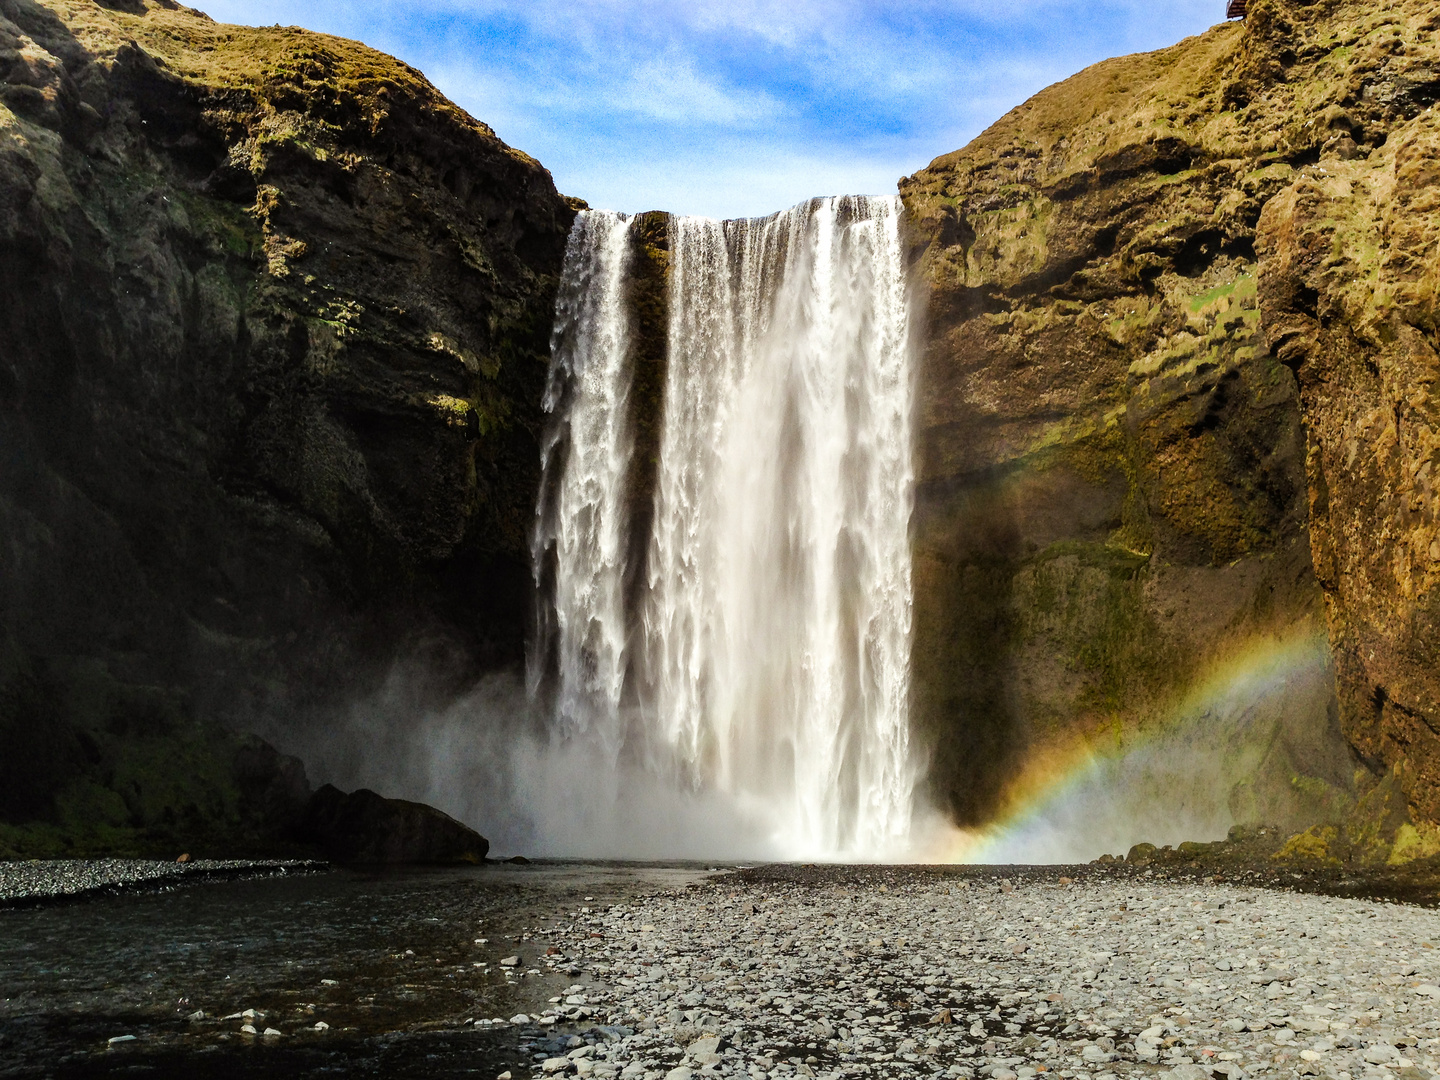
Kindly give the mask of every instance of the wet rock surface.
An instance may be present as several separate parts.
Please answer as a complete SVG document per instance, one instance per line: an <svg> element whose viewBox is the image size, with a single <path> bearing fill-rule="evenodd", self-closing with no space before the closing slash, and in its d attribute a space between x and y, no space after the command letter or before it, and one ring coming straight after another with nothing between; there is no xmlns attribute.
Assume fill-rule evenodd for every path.
<svg viewBox="0 0 1440 1080"><path fill-rule="evenodd" d="M491 1077L529 1064L529 1048L519 1044L552 997L590 979L558 946L556 936L588 906L606 906L678 887L704 876L703 868L535 863L455 868L345 869L154 893L98 897L89 903L0 910L0 1073L8 1077L135 1075L218 1077L294 1075ZM524 964L503 975L499 960L518 953Z"/></svg>

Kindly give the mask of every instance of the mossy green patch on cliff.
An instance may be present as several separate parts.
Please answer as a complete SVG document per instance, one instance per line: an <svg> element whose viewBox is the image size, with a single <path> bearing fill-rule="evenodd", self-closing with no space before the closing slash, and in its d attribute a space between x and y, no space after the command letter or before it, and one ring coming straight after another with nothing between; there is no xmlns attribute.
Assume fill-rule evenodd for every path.
<svg viewBox="0 0 1440 1080"><path fill-rule="evenodd" d="M1048 199L1031 198L1012 206L976 212L970 222L975 237L966 256L965 283L991 281L1004 286L1017 285L1044 268L1053 209ZM1002 202L1007 201L1012 193L1002 188L994 196Z"/></svg>
<svg viewBox="0 0 1440 1080"><path fill-rule="evenodd" d="M1331 848L1338 836L1338 829L1334 826L1322 826L1316 825L1302 833L1294 834L1273 857L1280 861L1297 861L1311 864L1341 866L1341 860L1332 853Z"/></svg>
<svg viewBox="0 0 1440 1080"><path fill-rule="evenodd" d="M1104 722L1138 698L1154 694L1157 683L1168 682L1175 674L1174 659L1143 601L1143 575L1149 559L1109 543L1058 541L1026 561L1017 574L1013 598L1018 633L1028 640L1043 639L1062 665L1082 678L1083 684L1070 690L1055 711L1064 717L1072 708Z"/></svg>
<svg viewBox="0 0 1440 1080"><path fill-rule="evenodd" d="M94 659L80 658L67 662L24 655L13 636L0 652L5 657L0 674L0 736L9 748L0 765L0 858L37 858L112 855L172 857L187 847L218 852L297 848L285 835L308 792L299 763L281 757L258 740L239 737L197 719L187 697L172 688L126 683Z"/></svg>
<svg viewBox="0 0 1440 1080"><path fill-rule="evenodd" d="M1424 821L1418 825L1407 822L1401 826L1396 835L1387 863L1393 866L1403 865L1440 856L1440 827Z"/></svg>
<svg viewBox="0 0 1440 1080"><path fill-rule="evenodd" d="M1403 866L1437 859L1440 855L1440 827L1428 822L1415 823L1410 817L1401 780L1396 772L1377 778L1363 770L1360 780L1362 796L1335 807L1329 818L1337 824L1314 827L1292 836L1273 857L1277 861L1303 865L1346 866L1356 867Z"/></svg>
<svg viewBox="0 0 1440 1080"><path fill-rule="evenodd" d="M1188 311L1193 316L1203 316L1226 313L1234 306L1254 311L1258 319L1258 285L1253 272L1241 269L1233 281L1226 282L1198 294L1189 302Z"/></svg>

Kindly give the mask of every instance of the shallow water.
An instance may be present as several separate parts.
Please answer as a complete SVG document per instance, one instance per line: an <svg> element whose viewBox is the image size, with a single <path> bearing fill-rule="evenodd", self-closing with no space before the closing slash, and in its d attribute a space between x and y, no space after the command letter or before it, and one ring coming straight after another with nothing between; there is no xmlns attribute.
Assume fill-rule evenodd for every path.
<svg viewBox="0 0 1440 1080"><path fill-rule="evenodd" d="M170 893L111 896L67 905L0 911L0 1076L186 1075L200 1077L318 1074L339 1076L478 1075L490 1078L526 1059L513 1027L489 1032L464 1026L469 1019L512 1016L587 978L561 954L545 960L546 928L583 905L598 906L684 885L707 875L701 866L539 863L367 873L341 869L322 874L198 885ZM241 1034L242 1019L221 1019L249 1009L265 1014L252 1022L258 1032L272 1026L282 1035L268 1038ZM498 958L519 952L535 975L507 978L497 966ZM108 1039L129 1035L136 1040L111 1046ZM206 1020L186 1019L201 1010Z"/></svg>

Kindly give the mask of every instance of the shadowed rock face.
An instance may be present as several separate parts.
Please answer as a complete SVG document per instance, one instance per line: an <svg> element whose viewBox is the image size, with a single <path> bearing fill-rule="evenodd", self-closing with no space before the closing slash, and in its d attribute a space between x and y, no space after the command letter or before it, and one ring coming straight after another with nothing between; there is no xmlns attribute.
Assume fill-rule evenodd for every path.
<svg viewBox="0 0 1440 1080"><path fill-rule="evenodd" d="M335 861L354 863L483 863L488 852L489 842L478 833L438 810L420 803L385 798L373 791L364 788L346 795L327 783L312 796L299 826L301 839L317 846Z"/></svg>
<svg viewBox="0 0 1440 1080"><path fill-rule="evenodd" d="M1434 5L1255 0L1246 23L1223 25L1164 51L1105 62L1034 97L966 147L902 182L929 305L929 338L921 375L915 662L916 716L933 746L935 788L960 822L982 822L1007 803L1006 785L1025 761L1081 737L1103 750L1166 725L1196 685L1280 641L1329 632L1338 691L1286 703L1252 732L1269 749L1254 785L1231 800L1239 820L1305 820L1345 803L1351 770L1337 727L1374 775L1403 762L1412 811L1432 821L1440 817L1440 679L1431 581L1440 551L1430 478L1435 350L1434 101L1440 92Z"/></svg>
<svg viewBox="0 0 1440 1080"><path fill-rule="evenodd" d="M538 431L554 289L573 212L543 168L447 101L413 69L358 44L302 31L227 27L167 1L100 5L84 0L0 0L0 437L0 738L9 747L0 768L8 821L63 817L76 785L112 790L129 747L204 723L277 734L368 686L395 656L419 657L445 690L484 669L519 661L529 592L528 533L538 481ZM148 828L144 795L110 814L126 827ZM197 771L192 762L140 783L156 790ZM196 738L227 755L211 728Z"/></svg>

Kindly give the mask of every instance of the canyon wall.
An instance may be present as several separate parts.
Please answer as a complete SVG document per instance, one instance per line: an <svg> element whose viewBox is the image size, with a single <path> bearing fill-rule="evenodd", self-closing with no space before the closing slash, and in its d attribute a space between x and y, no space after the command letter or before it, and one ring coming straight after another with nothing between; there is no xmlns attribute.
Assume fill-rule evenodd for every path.
<svg viewBox="0 0 1440 1080"><path fill-rule="evenodd" d="M1105 62L1035 96L969 145L903 181L931 328L921 376L917 568L916 715L934 747L936 792L961 821L982 822L1013 800L1014 771L1078 742L1116 753L1179 722L1201 729L1238 722L1195 693L1269 657L1265 706L1245 717L1235 752L1256 767L1228 796L1236 820L1334 818L1380 783L1399 784L1417 821L1440 818L1434 567L1440 554L1429 464L1435 445L1435 121L1429 108L1440 92L1440 14L1428 3L1251 0L1249 16L1163 51Z"/></svg>
<svg viewBox="0 0 1440 1080"><path fill-rule="evenodd" d="M406 662L436 701L521 658L532 593L528 561L554 292L574 211L542 167L447 101L413 69L360 45L300 30L226 27L166 0L0 0L0 687L0 853L156 849L201 835L259 843L307 787L299 764L236 732L316 726ZM1078 760L1161 745L1180 771L1202 747L1219 748L1226 819L1299 825L1371 811L1440 839L1440 636L1433 591L1440 546L1432 473L1436 436L1436 148L1440 13L1421 1L1252 0L1249 16L1160 52L1105 62L1035 96L967 146L901 182L927 332L918 385L913 719L929 756L930 793L957 823L977 826L1014 811ZM654 484L668 267L667 219L642 216L627 301L638 316L632 491L638 521ZM1181 803L1162 775L1155 806Z"/></svg>
<svg viewBox="0 0 1440 1080"><path fill-rule="evenodd" d="M0 822L40 822L104 848L218 829L236 843L245 823L263 832L266 803L305 783L296 766L223 730L275 732L323 718L336 703L367 691L395 661L411 657L442 695L486 668L519 663L530 600L529 537L539 473L538 433L554 293L574 206L558 195L547 171L442 97L416 70L358 44L300 30L228 27L165 0L0 0L0 537Z"/></svg>

